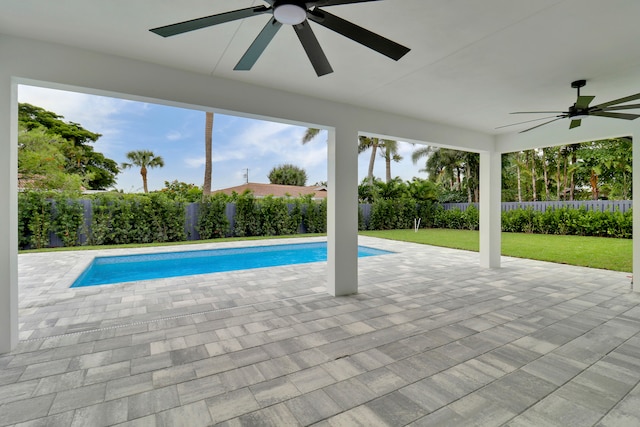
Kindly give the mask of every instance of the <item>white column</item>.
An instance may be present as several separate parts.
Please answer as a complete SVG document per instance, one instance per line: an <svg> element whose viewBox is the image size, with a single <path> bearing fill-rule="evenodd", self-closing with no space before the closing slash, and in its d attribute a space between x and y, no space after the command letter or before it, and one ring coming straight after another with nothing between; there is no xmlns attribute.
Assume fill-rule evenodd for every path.
<svg viewBox="0 0 640 427"><path fill-rule="evenodd" d="M633 195L632 210L632 259L633 289L636 292L640 292L640 126L636 126L632 138L632 179L633 187L632 191Z"/></svg>
<svg viewBox="0 0 640 427"><path fill-rule="evenodd" d="M17 131L17 100L16 86L11 83L11 77L0 68L0 200L4 201L0 205L0 354L8 352L16 346L18 341L18 293L17 270Z"/></svg>
<svg viewBox="0 0 640 427"><path fill-rule="evenodd" d="M501 243L501 153L493 152L480 152L480 199L479 203L480 249L480 266L487 268L500 268Z"/></svg>
<svg viewBox="0 0 640 427"><path fill-rule="evenodd" d="M334 296L354 294L358 291L357 258L358 230L358 202L357 197L358 175L357 150L358 132L352 129L339 128L328 131L328 196L327 219L328 264L327 292Z"/></svg>

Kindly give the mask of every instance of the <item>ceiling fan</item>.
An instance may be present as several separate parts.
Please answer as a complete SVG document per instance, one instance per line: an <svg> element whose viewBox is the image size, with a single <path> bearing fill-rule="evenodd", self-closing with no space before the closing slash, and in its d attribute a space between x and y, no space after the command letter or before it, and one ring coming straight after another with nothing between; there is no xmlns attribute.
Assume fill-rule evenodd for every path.
<svg viewBox="0 0 640 427"><path fill-rule="evenodd" d="M577 89L577 101L565 111L545 111L523 112L513 112L509 114L554 114L556 115L525 121L499 127L495 129L552 118L553 119L520 132L518 133L523 133L537 128L561 119L568 118L572 120L568 129L572 129L581 125L581 120L589 116L596 116L628 120L633 120L640 117L640 115L614 112L618 110L636 109L640 108L640 104L633 104L619 105L635 100L640 99L640 93L593 106L588 106L596 96L586 96L580 95L580 89L586 85L586 80L578 80L571 83L571 87Z"/></svg>
<svg viewBox="0 0 640 427"><path fill-rule="evenodd" d="M250 70L283 24L293 27L306 53L318 76L334 72L309 24L312 21L338 33L397 61L411 50L410 49L339 17L320 9L321 6L332 6L373 1L379 0L317 0L313 1L295 0L263 0L270 5L251 7L195 19L152 29L150 31L164 37L168 37L211 26L264 14L273 15L237 64L233 70Z"/></svg>

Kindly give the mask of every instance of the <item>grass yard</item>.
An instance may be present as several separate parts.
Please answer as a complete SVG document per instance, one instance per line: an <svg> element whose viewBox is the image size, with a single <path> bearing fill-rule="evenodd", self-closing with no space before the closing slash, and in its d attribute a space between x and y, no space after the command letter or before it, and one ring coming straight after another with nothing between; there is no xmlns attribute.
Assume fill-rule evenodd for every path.
<svg viewBox="0 0 640 427"><path fill-rule="evenodd" d="M512 233L502 233L502 255L596 268L627 272L632 272L632 239L623 239L592 237ZM417 233L412 230L363 231L359 233L368 236L475 251L479 250L479 231L439 229L420 229Z"/></svg>
<svg viewBox="0 0 640 427"><path fill-rule="evenodd" d="M502 255L574 265L627 272L632 272L632 240L609 238L513 233L502 233ZM360 231L362 235L473 251L479 251L479 231L440 229L420 229L417 233L411 230ZM301 235L250 237L216 239L199 241L103 246L83 246L22 251L21 253L35 252L81 250L136 247L184 245L214 242L322 236L324 234L303 234Z"/></svg>

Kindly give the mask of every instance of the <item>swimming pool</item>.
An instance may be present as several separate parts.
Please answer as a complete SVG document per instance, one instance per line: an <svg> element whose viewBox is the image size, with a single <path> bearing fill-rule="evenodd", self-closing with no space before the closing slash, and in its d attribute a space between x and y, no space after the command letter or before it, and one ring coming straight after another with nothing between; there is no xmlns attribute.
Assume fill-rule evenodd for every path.
<svg viewBox="0 0 640 427"><path fill-rule="evenodd" d="M175 252L103 257L96 257L74 282L71 287L83 287L135 281L230 271L325 261L327 260L327 242L276 245ZM387 254L391 252L358 245L358 257L366 257Z"/></svg>

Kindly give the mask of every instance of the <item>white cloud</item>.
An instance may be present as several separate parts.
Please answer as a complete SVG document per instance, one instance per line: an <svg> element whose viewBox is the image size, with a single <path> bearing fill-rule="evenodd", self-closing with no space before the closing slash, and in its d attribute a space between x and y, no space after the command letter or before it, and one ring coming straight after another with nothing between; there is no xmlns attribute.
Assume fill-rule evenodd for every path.
<svg viewBox="0 0 640 427"><path fill-rule="evenodd" d="M197 168L201 167L206 164L205 163L205 159L206 160L204 156L200 157L196 157L186 158L184 160L186 167L191 168Z"/></svg>
<svg viewBox="0 0 640 427"><path fill-rule="evenodd" d="M231 161L239 160L243 160L247 158L247 153L243 152L239 152L228 150L223 150L217 151L214 147L213 151L212 160L213 163L225 163Z"/></svg>
<svg viewBox="0 0 640 427"><path fill-rule="evenodd" d="M166 137L169 141L176 141L185 138L179 131L172 131L167 134Z"/></svg>

